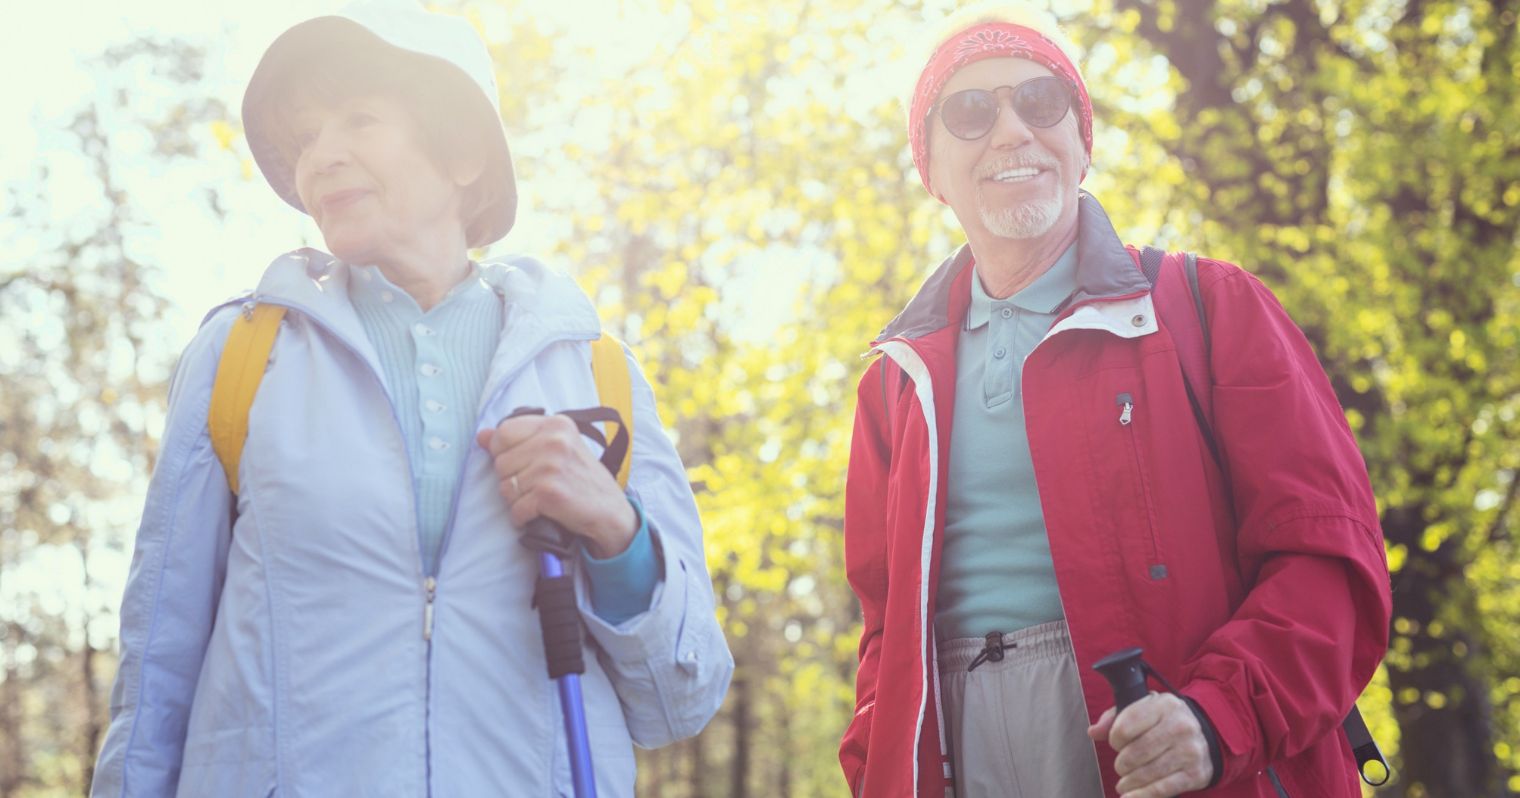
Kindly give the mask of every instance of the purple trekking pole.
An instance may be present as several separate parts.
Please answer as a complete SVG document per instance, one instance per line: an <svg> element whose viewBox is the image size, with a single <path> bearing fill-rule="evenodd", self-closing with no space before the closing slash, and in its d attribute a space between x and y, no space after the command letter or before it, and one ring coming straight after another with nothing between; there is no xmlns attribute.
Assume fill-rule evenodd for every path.
<svg viewBox="0 0 1520 798"><path fill-rule="evenodd" d="M596 798L596 789L580 677L584 671L581 621L576 602L573 578L564 568L564 560L574 555L568 535L561 526L548 518L541 517L529 522L522 539L523 544L539 554L540 575L536 583L533 602L538 611L542 630L549 678L557 683L565 730L569 761L576 798ZM574 411L563 414L575 420L582 433L605 443L599 431L590 425L590 420L606 420L606 407L588 411ZM510 417L544 414L540 408L519 408ZM619 451L608 449L620 461L627 450L626 441Z"/></svg>
<svg viewBox="0 0 1520 798"><path fill-rule="evenodd" d="M582 655L581 624L575 598L573 578L565 569L561 558L570 554L562 527L546 518L539 518L529 523L524 542L539 553L540 574L534 596L543 634L549 677L557 683L561 708L564 719L569 760L576 798L595 798L596 792L580 678L585 669Z"/></svg>

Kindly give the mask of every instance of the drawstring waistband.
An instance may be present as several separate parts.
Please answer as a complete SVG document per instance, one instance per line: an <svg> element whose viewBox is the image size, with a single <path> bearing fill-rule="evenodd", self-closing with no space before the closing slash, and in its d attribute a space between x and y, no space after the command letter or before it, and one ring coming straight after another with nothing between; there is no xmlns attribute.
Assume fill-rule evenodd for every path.
<svg viewBox="0 0 1520 798"><path fill-rule="evenodd" d="M969 664L966 669L968 672L973 671L980 665L988 661L999 662L1004 659L1004 650L1010 648L1016 648L1019 644L1015 641L1004 644L1002 632L995 631L987 633L985 647Z"/></svg>
<svg viewBox="0 0 1520 798"><path fill-rule="evenodd" d="M1002 667L1053 657L1071 656L1071 644L1066 622L1058 620L1010 632L991 632L981 637L939 638L937 642L937 657L941 671L974 671L989 663L995 663Z"/></svg>

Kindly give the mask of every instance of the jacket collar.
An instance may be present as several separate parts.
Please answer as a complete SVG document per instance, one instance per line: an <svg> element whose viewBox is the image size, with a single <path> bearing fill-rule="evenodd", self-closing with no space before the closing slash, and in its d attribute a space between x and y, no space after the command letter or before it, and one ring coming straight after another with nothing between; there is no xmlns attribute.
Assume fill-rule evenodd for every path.
<svg viewBox="0 0 1520 798"><path fill-rule="evenodd" d="M1084 191L1079 193L1076 280L1077 288L1066 307L1073 307L1087 302L1129 296L1149 290L1149 285L1118 237L1106 213L1096 199ZM969 281L964 273L974 260L968 243L962 246L936 269L900 314L889 323L877 337L877 342L893 338L915 339L964 319L969 301Z"/></svg>
<svg viewBox="0 0 1520 798"><path fill-rule="evenodd" d="M510 255L479 263L479 276L504 302L503 324L488 378L488 386L504 378L551 343L564 340L590 340L600 335L600 322L593 305L572 279L528 256ZM312 248L304 248L281 255L267 268L251 300L256 302L267 301L295 308L329 328L363 356L380 373L379 360L352 305L347 285L357 270L326 253Z"/></svg>

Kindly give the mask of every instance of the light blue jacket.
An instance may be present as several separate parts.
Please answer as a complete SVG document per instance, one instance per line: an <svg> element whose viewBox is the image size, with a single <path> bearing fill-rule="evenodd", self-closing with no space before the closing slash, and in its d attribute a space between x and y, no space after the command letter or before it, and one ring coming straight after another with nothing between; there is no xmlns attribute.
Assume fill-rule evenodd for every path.
<svg viewBox="0 0 1520 798"><path fill-rule="evenodd" d="M474 446L465 463L454 517L443 538L429 640L423 638L427 599L405 443L374 351L347 298L347 267L312 249L276 259L258 286L256 300L290 307L255 402L235 498L208 440L207 409L219 353L241 301L214 309L183 355L171 388L168 421L136 545L122 610L121 661L111 699L111 721L96 770L93 796L537 796L572 794L558 697L547 677L537 616L531 606L537 559L518 542L486 453ZM716 712L728 686L733 662L716 619L698 517L686 474L657 417L650 388L632 359L636 435L628 490L642 504L661 555L663 575L648 611L614 628L597 618L578 579L588 653L583 685L599 794L611 798L634 794L634 744L654 748L697 733ZM526 257L482 264L482 277L505 297L504 323L475 427L489 428L520 406L552 411L598 405L587 343L601 332L597 314L573 281Z"/></svg>

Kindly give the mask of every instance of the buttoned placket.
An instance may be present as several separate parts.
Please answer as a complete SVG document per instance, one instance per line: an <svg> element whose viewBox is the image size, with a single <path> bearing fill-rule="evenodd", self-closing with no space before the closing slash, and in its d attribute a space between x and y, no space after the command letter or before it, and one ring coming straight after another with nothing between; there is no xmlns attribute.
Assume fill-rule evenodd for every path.
<svg viewBox="0 0 1520 798"><path fill-rule="evenodd" d="M983 398L986 407L991 408L1014 398L1017 382L1018 359L1016 348L1022 311L1007 300L992 300L987 327L986 356L984 360L983 387Z"/></svg>
<svg viewBox="0 0 1520 798"><path fill-rule="evenodd" d="M443 340L436 329L427 322L424 313L422 319L414 322L409 328L415 351L418 371L418 398L421 408L422 444L422 472L428 474L445 474L452 463L447 454L452 445L443 435L448 430L451 409L446 401L446 376L440 363L445 362Z"/></svg>

